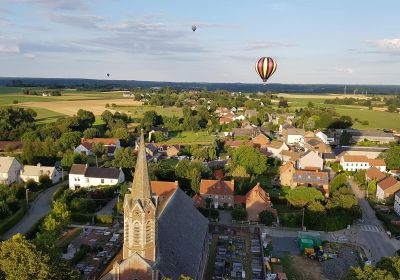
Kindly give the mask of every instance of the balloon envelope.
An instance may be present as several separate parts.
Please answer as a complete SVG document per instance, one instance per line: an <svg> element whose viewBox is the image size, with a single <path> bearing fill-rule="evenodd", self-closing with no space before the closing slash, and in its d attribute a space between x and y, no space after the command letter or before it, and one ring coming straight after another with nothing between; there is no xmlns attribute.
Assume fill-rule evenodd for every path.
<svg viewBox="0 0 400 280"><path fill-rule="evenodd" d="M107 74L108 78L110 75L108 72Z"/></svg>
<svg viewBox="0 0 400 280"><path fill-rule="evenodd" d="M268 78L272 76L275 72L277 68L277 63L270 57L262 57L256 62L255 69L257 73L261 78L264 81L262 82L267 82Z"/></svg>
<svg viewBox="0 0 400 280"><path fill-rule="evenodd" d="M197 27L198 26L194 25L193 24L192 29L193 32L196 31Z"/></svg>

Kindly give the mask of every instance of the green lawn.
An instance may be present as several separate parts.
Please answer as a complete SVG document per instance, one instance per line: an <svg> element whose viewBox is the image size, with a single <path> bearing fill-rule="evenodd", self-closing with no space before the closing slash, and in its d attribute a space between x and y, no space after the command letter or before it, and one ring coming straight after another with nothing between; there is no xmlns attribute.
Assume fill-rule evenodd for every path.
<svg viewBox="0 0 400 280"><path fill-rule="evenodd" d="M143 105L139 106L120 106L110 107L110 109L116 110L122 112L126 112L131 113L133 117L138 118L144 117L143 116L146 111L155 111L160 115L170 117L174 116L181 117L183 116L182 108L174 107L150 106L152 105Z"/></svg>
<svg viewBox="0 0 400 280"><path fill-rule="evenodd" d="M23 88L19 87L12 87L0 86L0 94L17 93L22 92Z"/></svg>
<svg viewBox="0 0 400 280"><path fill-rule="evenodd" d="M16 100L20 103L29 102L51 102L57 100L57 97L47 97L37 96L33 96L18 94L1 94L0 97L0 105L9 105L13 104L13 101Z"/></svg>
<svg viewBox="0 0 400 280"><path fill-rule="evenodd" d="M393 113L373 110L353 108L345 108L337 105L336 110L340 115L347 115L353 118L353 119L357 118L361 121L368 121L370 125L363 125L358 122L354 122L353 127L357 129L365 129L363 130L372 129L383 129L383 128L400 130L400 113Z"/></svg>
<svg viewBox="0 0 400 280"><path fill-rule="evenodd" d="M324 105L325 98L288 98L287 101L288 99L289 108L296 108L303 107L307 107L308 102L312 101L311 102L315 105L313 106L319 106Z"/></svg>
<svg viewBox="0 0 400 280"><path fill-rule="evenodd" d="M176 133L172 132L168 135L172 138L165 142L168 144L211 144L215 138L215 136L207 132L199 131L201 132L182 131L184 132L180 132Z"/></svg>

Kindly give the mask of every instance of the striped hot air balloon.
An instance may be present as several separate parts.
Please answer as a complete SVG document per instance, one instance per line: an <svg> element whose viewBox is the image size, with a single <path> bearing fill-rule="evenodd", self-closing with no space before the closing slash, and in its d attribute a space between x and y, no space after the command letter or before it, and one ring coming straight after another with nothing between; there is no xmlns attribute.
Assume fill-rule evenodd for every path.
<svg viewBox="0 0 400 280"><path fill-rule="evenodd" d="M263 81L263 82L267 82L267 81L271 75L272 76L276 70L277 66L277 63L270 57L262 57L256 62L255 69L256 71Z"/></svg>

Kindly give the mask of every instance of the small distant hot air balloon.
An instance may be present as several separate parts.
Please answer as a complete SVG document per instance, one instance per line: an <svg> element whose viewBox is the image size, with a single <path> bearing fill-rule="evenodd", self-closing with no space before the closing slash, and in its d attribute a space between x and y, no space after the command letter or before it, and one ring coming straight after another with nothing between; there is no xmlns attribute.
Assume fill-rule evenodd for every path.
<svg viewBox="0 0 400 280"><path fill-rule="evenodd" d="M197 27L198 26L194 25L193 24L192 29L193 32L196 31Z"/></svg>
<svg viewBox="0 0 400 280"><path fill-rule="evenodd" d="M111 74L107 73L107 77L110 77L110 75Z"/></svg>
<svg viewBox="0 0 400 280"><path fill-rule="evenodd" d="M262 82L267 82L267 81L275 72L277 67L277 63L270 57L262 57L256 62L255 69L257 73L261 78L264 81Z"/></svg>

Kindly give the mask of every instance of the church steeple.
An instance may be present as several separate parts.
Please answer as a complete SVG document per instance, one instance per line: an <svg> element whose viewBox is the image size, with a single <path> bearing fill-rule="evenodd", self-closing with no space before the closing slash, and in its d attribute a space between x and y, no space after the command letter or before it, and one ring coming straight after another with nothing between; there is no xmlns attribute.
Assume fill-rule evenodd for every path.
<svg viewBox="0 0 400 280"><path fill-rule="evenodd" d="M147 162L146 157L146 150L144 140L144 134L142 128L140 137L138 154L134 177L132 185L132 193L131 198L134 200L143 200L147 198L151 198L151 189L150 182L148 174Z"/></svg>

